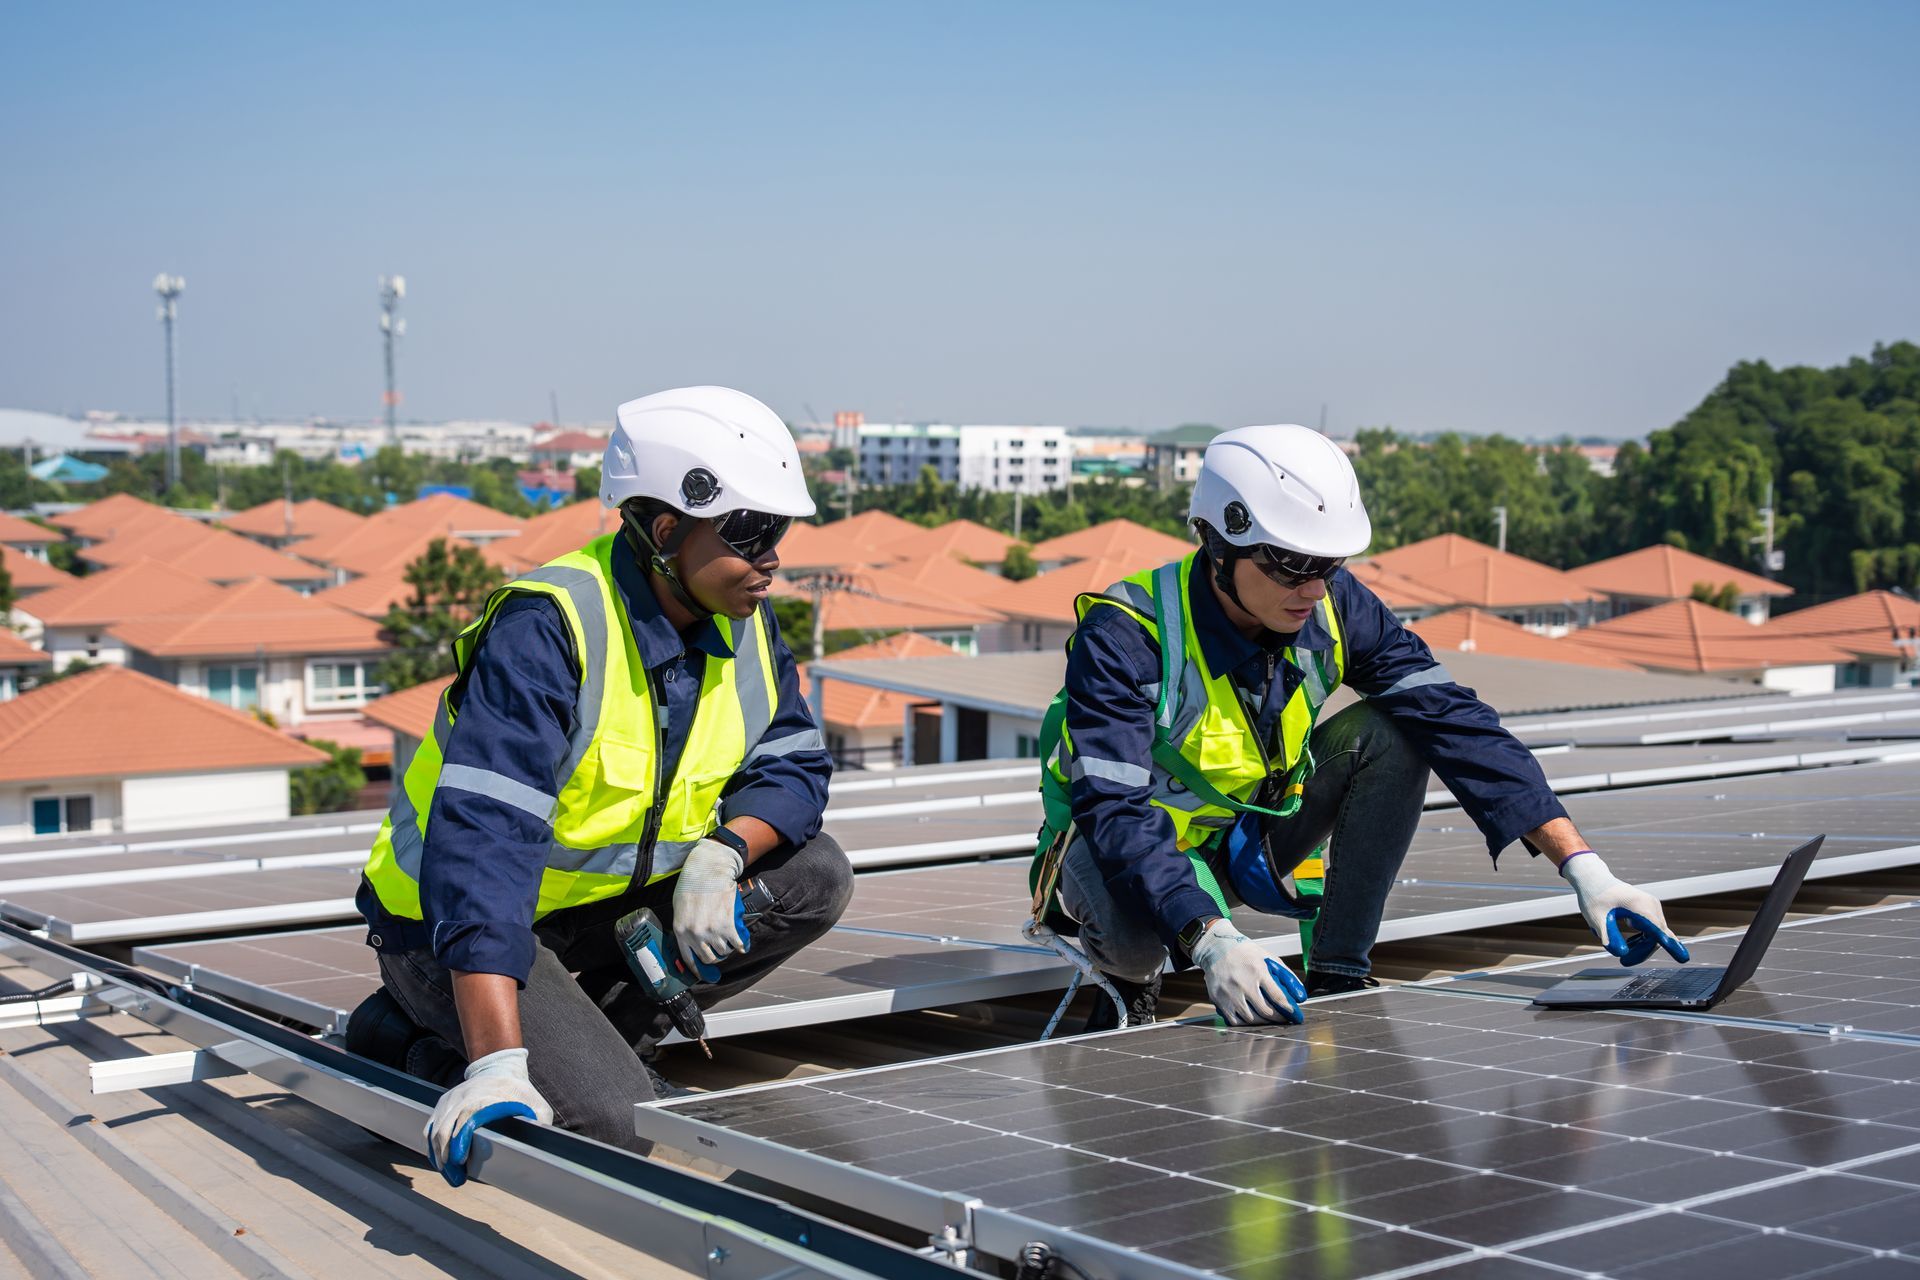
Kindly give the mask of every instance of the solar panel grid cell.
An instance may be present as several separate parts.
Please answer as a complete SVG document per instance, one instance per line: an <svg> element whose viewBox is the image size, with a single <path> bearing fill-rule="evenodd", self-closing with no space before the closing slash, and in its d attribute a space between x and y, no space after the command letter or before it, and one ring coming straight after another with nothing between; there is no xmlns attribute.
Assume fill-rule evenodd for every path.
<svg viewBox="0 0 1920 1280"><path fill-rule="evenodd" d="M1654 1240L1647 1265L1686 1250L1739 1250L1755 1234L1745 1190L1801 1183L1834 1166L1892 1197L1915 1194L1911 1153L1920 1152L1920 1049L1671 1019L1537 1013L1513 1004L1398 991L1323 1004L1301 1030L1167 1026L641 1109L640 1128L670 1142L693 1132L755 1136L941 1194L980 1196L987 1210L1035 1220L1072 1256L1067 1230L1181 1266L1234 1274L1375 1274L1491 1248L1589 1272L1630 1273L1641 1263L1599 1243ZM1834 1223L1792 1233L1753 1275L1801 1274L1873 1259L1872 1252Z"/></svg>

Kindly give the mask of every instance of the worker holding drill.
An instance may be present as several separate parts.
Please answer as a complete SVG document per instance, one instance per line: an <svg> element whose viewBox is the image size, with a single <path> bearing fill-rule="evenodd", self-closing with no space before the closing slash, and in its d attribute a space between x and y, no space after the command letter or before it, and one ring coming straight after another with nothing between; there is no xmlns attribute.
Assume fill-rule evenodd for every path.
<svg viewBox="0 0 1920 1280"><path fill-rule="evenodd" d="M475 1125L517 1113L642 1153L631 1110L665 1088L649 1060L676 1017L634 960L634 921L654 926L661 947L714 976L691 993L704 1006L747 988L834 925L852 893L846 854L820 830L832 765L768 601L781 538L794 519L814 513L796 448L784 421L756 399L726 388L693 386L621 404L602 465L601 499L620 511L620 528L499 588L455 645L458 672L394 797L367 864L359 897L384 984L350 1019L348 1048L448 1087L427 1126L434 1161L453 1179Z"/></svg>
<svg viewBox="0 0 1920 1280"><path fill-rule="evenodd" d="M1214 1004L1230 1023L1298 1022L1301 1000L1370 986L1370 954L1390 892L1420 820L1430 767L1452 791L1496 855L1516 839L1551 861L1572 888L1585 921L1623 963L1640 963L1658 947L1686 960L1653 895L1617 880L1575 828L1531 755L1342 564L1367 550L1372 531L1350 460L1329 438L1304 427L1279 424L1226 431L1210 443L1192 496L1190 520L1201 547L1183 560L1124 579L1102 594L1081 596L1064 686L1042 725L1044 823L1033 874L1036 918L1060 932L1075 935L1134 1023L1152 1020L1166 960L1199 966ZM1315 921L1304 983L1232 923L1238 906ZM1088 1030L1117 1027L1122 1011L1106 998L1097 1003ZM1328 697L1344 683L1363 700L1321 720ZM1297 879L1324 878L1324 898L1297 894Z"/></svg>

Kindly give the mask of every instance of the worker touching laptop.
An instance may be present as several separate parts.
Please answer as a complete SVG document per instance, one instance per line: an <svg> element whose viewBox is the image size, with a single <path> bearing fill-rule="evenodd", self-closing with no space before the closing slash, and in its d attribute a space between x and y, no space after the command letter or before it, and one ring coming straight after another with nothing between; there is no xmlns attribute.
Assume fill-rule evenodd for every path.
<svg viewBox="0 0 1920 1280"><path fill-rule="evenodd" d="M1497 855L1517 838L1546 858L1572 886L1583 918L1622 963L1638 964L1659 947L1684 961L1655 897L1614 877L1574 826L1531 755L1342 564L1367 550L1372 531L1350 460L1329 438L1302 426L1274 425L1226 431L1210 443L1193 493L1190 520L1201 547L1181 561L1139 573L1079 601L1064 685L1041 730L1045 823L1034 864L1036 911L1061 933L1076 933L1091 961L1122 995L1130 1024L1152 1020L1165 961L1199 966L1214 1005L1233 1024L1300 1021L1302 1000L1371 986L1369 957L1391 889L1419 822L1430 768L1446 783ZM1232 924L1232 905L1304 918L1315 913L1288 884L1293 870L1325 845L1328 853L1303 981ZM1321 720L1325 700L1344 683L1364 699ZM1097 1002L1088 1030L1117 1026L1120 1013L1107 1000Z"/></svg>
<svg viewBox="0 0 1920 1280"><path fill-rule="evenodd" d="M620 528L498 589L455 645L458 672L378 834L358 896L384 986L353 1014L348 1047L449 1087L427 1127L434 1160L454 1181L474 1127L514 1113L636 1150L631 1107L656 1095L652 1048L689 1014L691 1002L664 1002L639 960L681 959L707 970L692 999L707 1005L748 987L835 924L852 892L848 858L820 829L832 765L767 600L781 539L794 518L813 514L796 447L783 421L757 399L724 388L695 386L621 404L602 467L601 498L620 512ZM636 959L636 936L654 950Z"/></svg>

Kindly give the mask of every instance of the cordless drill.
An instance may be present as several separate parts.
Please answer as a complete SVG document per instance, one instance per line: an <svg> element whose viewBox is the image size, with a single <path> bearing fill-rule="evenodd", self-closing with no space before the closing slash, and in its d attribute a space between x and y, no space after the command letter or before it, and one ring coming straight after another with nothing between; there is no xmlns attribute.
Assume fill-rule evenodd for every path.
<svg viewBox="0 0 1920 1280"><path fill-rule="evenodd" d="M672 934L650 908L641 908L619 919L613 929L632 973L643 990L666 1010L674 1028L686 1039L698 1043L708 1058L713 1057L707 1043L704 1017L691 988L720 981L718 969L681 953ZM743 882L735 902L735 927L745 942L748 928L773 904L771 896L756 878Z"/></svg>

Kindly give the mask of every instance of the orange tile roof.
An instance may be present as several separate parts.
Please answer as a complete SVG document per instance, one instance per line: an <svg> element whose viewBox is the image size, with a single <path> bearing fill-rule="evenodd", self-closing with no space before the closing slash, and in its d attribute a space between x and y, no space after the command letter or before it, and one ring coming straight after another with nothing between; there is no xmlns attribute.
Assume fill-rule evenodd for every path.
<svg viewBox="0 0 1920 1280"><path fill-rule="evenodd" d="M1448 533L1425 539L1393 549L1372 554L1368 559L1374 564L1404 576L1419 577L1467 564L1489 556L1501 555L1497 548L1456 534Z"/></svg>
<svg viewBox="0 0 1920 1280"><path fill-rule="evenodd" d="M988 597L999 593L1009 585L1006 579L948 556L936 553L902 560L885 565L884 570L889 576L913 583L926 590L956 601L971 604L983 604Z"/></svg>
<svg viewBox="0 0 1920 1280"><path fill-rule="evenodd" d="M266 654L293 655L376 652L386 648L377 622L298 594L266 579L254 579L221 592L220 596L193 613L156 616L119 623L109 631L131 647L160 657Z"/></svg>
<svg viewBox="0 0 1920 1280"><path fill-rule="evenodd" d="M1193 545L1185 540L1147 528L1133 521L1121 518L1107 521L1089 528L1041 542L1033 547L1034 558L1041 563L1074 560L1115 560L1132 562L1130 572L1157 566L1182 557L1193 550Z"/></svg>
<svg viewBox="0 0 1920 1280"><path fill-rule="evenodd" d="M1101 593L1118 581L1146 567L1133 559L1092 559L1076 561L1022 582L1004 584L1000 590L984 599L983 603L1011 618L1073 625L1077 619L1075 602L1082 593Z"/></svg>
<svg viewBox="0 0 1920 1280"><path fill-rule="evenodd" d="M412 597L414 589L405 579L406 566L395 566L350 579L347 583L317 591L312 598L325 604L370 618L381 619L395 606L404 604Z"/></svg>
<svg viewBox="0 0 1920 1280"><path fill-rule="evenodd" d="M19 550L10 543L0 543L0 564L3 564L15 593L36 592L69 584L77 580L74 575L70 574Z"/></svg>
<svg viewBox="0 0 1920 1280"><path fill-rule="evenodd" d="M575 453L604 451L608 442L608 438L577 430L571 430L558 433L534 442L532 449L537 452L558 452Z"/></svg>
<svg viewBox="0 0 1920 1280"><path fill-rule="evenodd" d="M782 572L799 573L816 570L837 570L887 563L894 558L891 552L876 549L838 529L835 525L817 525L797 521L778 545Z"/></svg>
<svg viewBox="0 0 1920 1280"><path fill-rule="evenodd" d="M445 535L449 533L495 533L520 530L526 524L523 520L454 494L440 493L395 506L371 516L369 520L389 522L407 528L429 530Z"/></svg>
<svg viewBox="0 0 1920 1280"><path fill-rule="evenodd" d="M890 552L901 539L924 533L926 528L884 511L875 509L860 512L852 516L828 523L820 527L848 540L858 546Z"/></svg>
<svg viewBox="0 0 1920 1280"><path fill-rule="evenodd" d="M1004 559L1007 549L1018 540L971 520L957 519L936 527L902 535L892 546L903 558L913 559L936 555L954 557L977 564L998 564Z"/></svg>
<svg viewBox="0 0 1920 1280"><path fill-rule="evenodd" d="M222 522L229 530L249 536L272 538L309 538L356 527L367 517L318 499L311 499L289 504L283 499L274 499L234 515Z"/></svg>
<svg viewBox="0 0 1920 1280"><path fill-rule="evenodd" d="M46 664L51 662L50 656L27 642L11 630L0 627L0 666L17 666Z"/></svg>
<svg viewBox="0 0 1920 1280"><path fill-rule="evenodd" d="M217 583L231 583L261 576L277 582L308 583L324 580L327 575L304 562L227 531L183 520L180 525L154 525L89 547L80 553L83 560L112 568L144 557L172 564Z"/></svg>
<svg viewBox="0 0 1920 1280"><path fill-rule="evenodd" d="M1449 595L1464 604L1488 608L1599 602L1601 597L1561 571L1522 557L1496 552L1488 556L1437 571L1422 571L1408 575L1416 578L1423 587Z"/></svg>
<svg viewBox="0 0 1920 1280"><path fill-rule="evenodd" d="M367 704L362 713L365 718L400 733L423 740L430 735L441 694L452 682L451 676L428 681L391 693Z"/></svg>
<svg viewBox="0 0 1920 1280"><path fill-rule="evenodd" d="M903 727L905 710L915 699L895 692L873 689L830 678L821 683L822 705L814 710L824 726L841 729L864 729L884 726ZM946 645L914 632L903 632L828 655L833 661L915 657L952 657L955 652ZM807 664L801 666L800 688L810 697L812 687Z"/></svg>
<svg viewBox="0 0 1920 1280"><path fill-rule="evenodd" d="M18 604L17 609L51 627L103 627L137 618L176 613L191 613L217 599L222 590L201 576L186 569L154 560L142 559L76 579L64 585L41 592Z"/></svg>
<svg viewBox="0 0 1920 1280"><path fill-rule="evenodd" d="M0 703L0 782L31 782L80 777L197 773L266 768L291 768L324 763L327 757L243 714L121 666L107 664Z"/></svg>
<svg viewBox="0 0 1920 1280"><path fill-rule="evenodd" d="M403 569L421 556L435 539L446 539L450 544L468 545L465 539L450 536L443 532L396 524L381 517L373 517L353 529L301 541L286 548L290 555L357 575L365 575L396 568Z"/></svg>
<svg viewBox="0 0 1920 1280"><path fill-rule="evenodd" d="M0 512L0 544L29 545L43 545L66 540L61 533L46 528L29 520Z"/></svg>
<svg viewBox="0 0 1920 1280"><path fill-rule="evenodd" d="M572 503L530 518L517 535L487 543L481 554L491 563L516 576L545 564L558 556L574 550L619 527L620 519L618 511L605 507L597 498Z"/></svg>
<svg viewBox="0 0 1920 1280"><path fill-rule="evenodd" d="M1912 656L1920 639L1920 602L1886 591L1872 591L1774 617L1760 629L1764 632L1822 640L1860 654L1876 656Z"/></svg>
<svg viewBox="0 0 1920 1280"><path fill-rule="evenodd" d="M1776 667L1852 663L1854 654L1826 641L1781 634L1690 598L1638 611L1581 630L1577 635L1582 646L1607 652L1646 668L1690 672L1747 671Z"/></svg>
<svg viewBox="0 0 1920 1280"><path fill-rule="evenodd" d="M1573 637L1551 639L1475 608L1456 609L1418 619L1409 625L1443 660L1446 652L1471 652L1499 656L1563 662L1602 668L1638 670L1635 664L1615 655L1586 647Z"/></svg>
<svg viewBox="0 0 1920 1280"><path fill-rule="evenodd" d="M1358 581L1368 588L1390 609L1449 608L1460 603L1451 596L1383 566L1376 559L1349 562L1345 568Z"/></svg>
<svg viewBox="0 0 1920 1280"><path fill-rule="evenodd" d="M115 494L51 518L53 524L77 537L93 540L102 540L134 529L157 518L185 519L164 508L128 494Z"/></svg>
<svg viewBox="0 0 1920 1280"><path fill-rule="evenodd" d="M890 631L964 629L1000 620L1000 615L987 607L956 601L883 569L859 569L848 575L858 594L846 591L828 591L823 598L824 627L828 630ZM809 594L776 577L774 590L777 595L810 598Z"/></svg>
<svg viewBox="0 0 1920 1280"><path fill-rule="evenodd" d="M1668 545L1657 545L1568 570L1568 574L1589 589L1617 596L1669 599L1688 599L1695 585L1704 583L1716 589L1731 581L1742 595L1791 596L1792 589L1763 576Z"/></svg>

